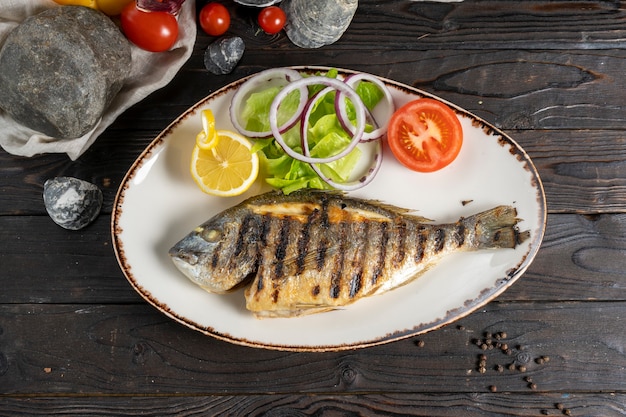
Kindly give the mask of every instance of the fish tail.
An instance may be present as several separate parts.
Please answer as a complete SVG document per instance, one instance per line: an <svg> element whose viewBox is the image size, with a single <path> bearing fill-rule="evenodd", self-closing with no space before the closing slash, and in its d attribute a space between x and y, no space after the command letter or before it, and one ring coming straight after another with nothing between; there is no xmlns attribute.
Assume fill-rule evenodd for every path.
<svg viewBox="0 0 626 417"><path fill-rule="evenodd" d="M515 208L510 206L499 206L492 209L476 214L460 221L468 228L474 230L474 239L473 245L475 249L509 248L513 248L522 243L530 237L530 231L520 231L516 224L521 220L517 218L517 212Z"/></svg>

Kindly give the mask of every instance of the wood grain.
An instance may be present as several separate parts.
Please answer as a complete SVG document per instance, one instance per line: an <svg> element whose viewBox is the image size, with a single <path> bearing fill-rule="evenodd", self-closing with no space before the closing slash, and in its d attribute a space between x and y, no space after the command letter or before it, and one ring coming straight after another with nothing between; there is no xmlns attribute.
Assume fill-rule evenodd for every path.
<svg viewBox="0 0 626 417"><path fill-rule="evenodd" d="M541 303L516 302L512 303L493 303L456 323L437 331L386 345L353 351L320 353L294 353L241 347L209 337L181 326L147 305L70 305L0 304L0 352L4 359L0 379L0 392L12 395L37 394L112 394L121 392L129 394L174 394L180 392L201 394L308 393L371 392L486 393L493 384L502 392L583 393L603 391L622 392L626 389L626 381L622 378L626 365L624 350L626 339L621 321L616 319L624 310L625 302L579 302ZM487 334L507 333L501 342L507 343L512 352L508 355L500 348L484 350L476 343L485 339ZM479 372L479 357L486 354L486 371ZM532 391L523 377L530 376L538 387ZM550 360L540 365L535 360L548 356ZM502 373L494 369L498 364L504 367ZM417 340L423 340L424 347L417 346Z"/></svg>
<svg viewBox="0 0 626 417"><path fill-rule="evenodd" d="M241 36L247 46L243 58L231 75L213 76L204 69L203 54L213 39L199 31L192 56L170 84L129 109L116 120L84 155L74 162L64 155L14 156L0 150L0 416L180 415L337 416L367 415L456 416L513 416L566 415L555 406L560 403L575 416L626 416L626 338L622 319L626 311L626 110L624 103L626 56L626 11L620 1L471 1L453 3L361 0L350 28L337 43L314 51L294 47L284 33L272 37L255 28L256 11L224 1L233 17L229 34ZM294 65L319 65L363 71L404 83L448 100L501 129L519 143L531 157L544 183L549 213L545 239L534 262L520 280L491 303L455 323L433 332L381 346L347 352L297 353L246 348L208 337L174 322L148 304L131 288L116 262L110 236L110 215L115 195L126 172L149 143L179 115L195 103L233 81L267 68ZM97 184L104 192L103 212L93 225L76 233L62 229L48 218L42 200L43 183L50 177L71 175ZM504 331L511 356L497 349L483 351L475 342ZM480 354L486 355L485 373L480 373ZM549 361L535 362L544 355Z"/></svg>
<svg viewBox="0 0 626 417"><path fill-rule="evenodd" d="M545 415L562 416L564 410L570 410L572 416L605 417L617 417L626 414L626 399L623 394L569 394L565 396L541 393L532 395L512 393L424 394L419 393L401 394L364 394L254 395L175 396L171 397L157 396L115 397L106 396L90 397L77 396L70 399L66 397L44 397L26 398L22 397L0 398L0 417L13 417L43 415L53 417L79 414L83 416L159 416L162 410L167 410L168 414L183 417L219 415L282 417L327 416L338 417L361 416L402 416L441 417L448 416L479 417L507 417L511 415L533 417Z"/></svg>

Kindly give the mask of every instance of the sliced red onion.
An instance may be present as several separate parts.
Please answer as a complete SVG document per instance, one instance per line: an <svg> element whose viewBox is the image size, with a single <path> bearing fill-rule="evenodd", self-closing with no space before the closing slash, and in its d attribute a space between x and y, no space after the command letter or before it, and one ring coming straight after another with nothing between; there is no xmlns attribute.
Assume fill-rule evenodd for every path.
<svg viewBox="0 0 626 417"><path fill-rule="evenodd" d="M250 94L260 87L267 88L268 84L273 82L279 85L290 85L292 82L303 79L301 75L298 71L288 68L274 68L272 69L264 70L253 76L242 84L233 95L229 109L231 121L235 129L242 135L252 138L264 138L272 136L272 130L266 131L258 132L245 129L239 119L242 106L245 102ZM304 86L292 89L289 91L299 90L300 94L300 100L298 108L292 116L282 125L277 128L282 133L292 128L298 122L308 100L308 89Z"/></svg>
<svg viewBox="0 0 626 417"><path fill-rule="evenodd" d="M309 120L312 112L315 107L315 103L331 92L335 91L333 87L326 87L320 91L315 94L307 103L301 117L300 131L301 145L304 155L308 157L310 156L308 140L308 130Z"/></svg>
<svg viewBox="0 0 626 417"><path fill-rule="evenodd" d="M366 121L365 107L355 90L342 81L332 78L320 76L310 76L293 82L284 87L275 97L270 107L269 115L271 131L276 141L289 156L300 161L310 163L328 163L339 159L345 156L353 150L359 143L364 133ZM315 158L308 156L308 146L303 150L303 154L298 153L292 149L286 144L282 135L281 128L278 124L277 115L280 104L285 97L293 91L311 85L324 85L344 94L353 101L356 113L356 127L354 132L350 132L353 138L346 148L335 155L324 158ZM308 123L308 118L305 114L301 123L306 126ZM312 103L306 113L310 115Z"/></svg>
<svg viewBox="0 0 626 417"><path fill-rule="evenodd" d="M361 81L367 81L376 85L383 93L385 102L387 105L388 113L384 120L380 123L376 120L371 112L367 110L368 118L376 128L370 132L365 132L362 139L365 142L382 138L386 133L389 119L395 110L393 99L389 90L385 84L379 78L369 74L359 73L350 75L345 78L344 82L354 89L357 83ZM354 128L347 115L345 101L343 98L343 94L339 93L336 97L335 102L336 111L340 122L343 128L348 132L352 133Z"/></svg>
<svg viewBox="0 0 626 417"><path fill-rule="evenodd" d="M311 167L321 179L332 187L339 190L346 191L353 191L363 187L370 183L374 178L378 172L382 164L383 157L382 150L382 141L378 140L376 143L376 150L368 170L365 174L356 180L345 183L337 182L326 176L316 164L310 164ZM304 152L308 153L308 149Z"/></svg>

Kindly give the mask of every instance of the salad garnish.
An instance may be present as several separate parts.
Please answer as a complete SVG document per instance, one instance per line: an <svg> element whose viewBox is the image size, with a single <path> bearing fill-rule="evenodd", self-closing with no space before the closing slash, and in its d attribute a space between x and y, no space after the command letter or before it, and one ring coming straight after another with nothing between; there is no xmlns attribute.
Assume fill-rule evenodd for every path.
<svg viewBox="0 0 626 417"><path fill-rule="evenodd" d="M287 194L301 188L353 190L364 186L372 180L380 167L382 159L382 139L386 132L387 120L394 111L391 95L384 84L374 77L366 74L354 74L341 80L337 70L331 70L324 74L304 75L295 70L287 68L265 70L243 83L234 96L231 103L230 114L233 125L240 133L255 140L253 151L259 151L263 174L267 183ZM353 172L363 156L365 146L373 146L367 168L361 174ZM372 112L379 103L384 104L387 110L381 120L376 120Z"/></svg>

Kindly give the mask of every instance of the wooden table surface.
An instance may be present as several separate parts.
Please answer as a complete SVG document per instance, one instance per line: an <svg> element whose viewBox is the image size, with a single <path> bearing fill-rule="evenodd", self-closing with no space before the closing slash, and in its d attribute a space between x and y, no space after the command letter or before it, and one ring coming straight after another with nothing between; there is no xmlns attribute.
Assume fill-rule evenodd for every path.
<svg viewBox="0 0 626 417"><path fill-rule="evenodd" d="M242 36L247 47L243 58L231 75L213 76L203 68L203 52L214 39L199 32L192 57L170 84L126 111L78 161L52 154L26 158L0 151L0 416L37 415L185 416L230 415L300 416L397 415L436 416L626 416L626 144L626 12L619 1L466 1L459 3L362 0L350 28L336 44L313 50L296 48L283 33L271 37L254 28L254 14L226 0L234 16L230 33ZM545 187L549 212L545 238L536 258L522 278L492 302L459 321L423 335L375 347L340 352L298 353L243 347L209 337L178 324L147 304L131 287L116 262L110 234L110 216L116 191L131 164L162 129L194 103L228 83L266 68L293 65L322 65L368 72L420 88L459 105L505 131L525 149L536 165ZM97 183L104 193L103 211L94 223L81 231L68 231L51 222L41 200L44 181L63 174ZM503 331L514 355L488 351L486 372L479 372L481 350L473 341Z"/></svg>

